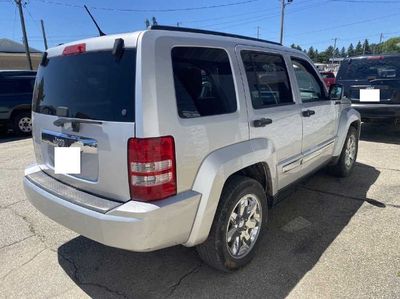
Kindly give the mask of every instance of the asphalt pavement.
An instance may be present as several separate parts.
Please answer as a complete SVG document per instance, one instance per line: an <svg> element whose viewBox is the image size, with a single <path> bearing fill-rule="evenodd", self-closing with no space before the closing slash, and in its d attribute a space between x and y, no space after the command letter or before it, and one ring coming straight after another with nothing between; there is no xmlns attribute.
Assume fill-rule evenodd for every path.
<svg viewBox="0 0 400 299"><path fill-rule="evenodd" d="M250 265L232 274L220 273L203 264L199 259L194 249L178 246L150 253L136 253L107 247L78 235L51 221L37 211L26 199L22 185L24 167L34 161L31 138L20 139L4 136L0 137L0 298L168 298L244 298L400 298L400 130L389 126L363 125L357 165L352 176L342 179L333 177L323 170L297 185L288 196L270 211L269 225L255 258Z"/></svg>

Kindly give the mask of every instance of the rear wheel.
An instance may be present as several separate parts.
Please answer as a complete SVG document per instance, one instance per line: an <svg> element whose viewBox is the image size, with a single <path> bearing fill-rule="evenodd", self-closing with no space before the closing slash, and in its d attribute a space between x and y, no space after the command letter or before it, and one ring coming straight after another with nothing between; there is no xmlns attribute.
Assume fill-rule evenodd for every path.
<svg viewBox="0 0 400 299"><path fill-rule="evenodd" d="M337 176L341 177L345 177L350 175L354 167L357 156L358 150L358 132L352 125L349 129L342 151L339 159L337 164L332 167L332 172Z"/></svg>
<svg viewBox="0 0 400 299"><path fill-rule="evenodd" d="M27 135L31 133L32 131L32 123L31 112L29 111L25 111L17 113L14 117L12 121L13 123L13 131L18 135Z"/></svg>
<svg viewBox="0 0 400 299"><path fill-rule="evenodd" d="M219 270L227 272L241 268L250 262L254 256L256 248L260 241L263 225L267 220L267 199L263 187L255 180L247 177L239 176L234 176L229 180L222 193L220 201L208 239L204 243L197 246L197 250L201 258L209 265Z"/></svg>

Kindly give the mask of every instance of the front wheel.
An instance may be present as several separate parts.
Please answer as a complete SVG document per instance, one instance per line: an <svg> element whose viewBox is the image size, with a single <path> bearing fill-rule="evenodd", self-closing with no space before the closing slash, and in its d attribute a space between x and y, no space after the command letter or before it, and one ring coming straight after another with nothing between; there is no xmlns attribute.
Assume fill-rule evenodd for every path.
<svg viewBox="0 0 400 299"><path fill-rule="evenodd" d="M267 215L268 211L266 194L260 183L253 179L242 176L233 176L227 183L221 195L220 201L208 239L204 243L197 246L197 250L201 258L209 265L219 270L227 272L241 268L250 262L254 256L256 248L260 241L262 234L263 227L267 220Z"/></svg>
<svg viewBox="0 0 400 299"><path fill-rule="evenodd" d="M358 152L358 132L352 125L349 129L342 151L338 161L336 165L332 166L332 170L335 175L341 177L346 177L350 175L354 167Z"/></svg>

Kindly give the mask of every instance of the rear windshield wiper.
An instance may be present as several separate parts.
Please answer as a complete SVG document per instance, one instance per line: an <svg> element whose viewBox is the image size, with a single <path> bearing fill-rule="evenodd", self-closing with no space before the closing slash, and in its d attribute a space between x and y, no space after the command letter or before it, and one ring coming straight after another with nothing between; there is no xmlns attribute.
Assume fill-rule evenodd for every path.
<svg viewBox="0 0 400 299"><path fill-rule="evenodd" d="M90 120L86 120L63 118L59 118L53 122L54 125L58 127L64 127L64 124L69 123L71 123L72 128L74 132L79 132L80 128L80 124L84 123L91 124L95 124L100 125L103 123L100 121Z"/></svg>

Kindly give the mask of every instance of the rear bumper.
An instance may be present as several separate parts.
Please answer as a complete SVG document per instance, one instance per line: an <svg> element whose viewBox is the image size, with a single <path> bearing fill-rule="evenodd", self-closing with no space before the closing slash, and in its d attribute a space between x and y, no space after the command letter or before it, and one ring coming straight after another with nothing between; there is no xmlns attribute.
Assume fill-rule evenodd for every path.
<svg viewBox="0 0 400 299"><path fill-rule="evenodd" d="M103 204L97 210L84 206L81 202L77 204L71 201L71 196L68 200L46 188L43 188L41 184L33 180L31 174L42 170L37 167L27 168L24 180L24 187L28 200L42 213L62 225L88 238L109 246L135 251L149 251L185 243L190 234L200 198L200 194L193 191L188 191L158 202L148 203L129 201L125 203L117 203L112 201L109 205L110 210L105 209ZM74 193L72 198L79 198L79 192L83 197L87 197L87 193L78 190L48 177L52 187L63 189L63 194L70 192ZM94 200L95 205L106 200L98 197L98 201Z"/></svg>
<svg viewBox="0 0 400 299"><path fill-rule="evenodd" d="M352 107L358 111L359 111L363 120L373 119L380 120L393 119L400 118L400 104L360 104L356 103L358 104L352 104Z"/></svg>

